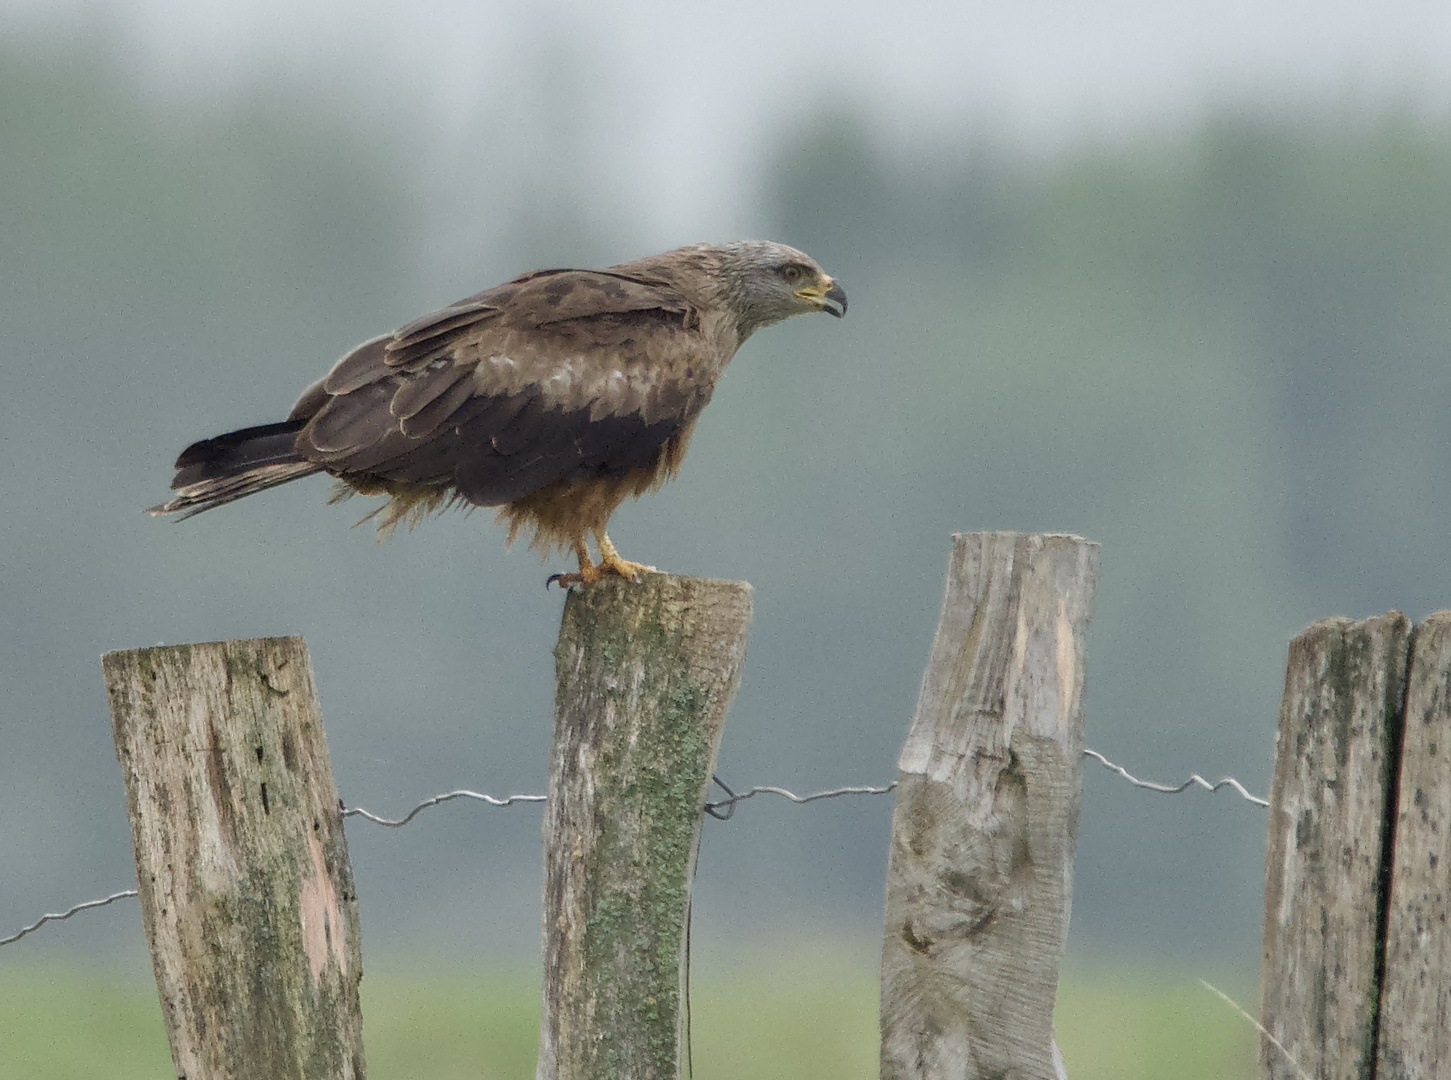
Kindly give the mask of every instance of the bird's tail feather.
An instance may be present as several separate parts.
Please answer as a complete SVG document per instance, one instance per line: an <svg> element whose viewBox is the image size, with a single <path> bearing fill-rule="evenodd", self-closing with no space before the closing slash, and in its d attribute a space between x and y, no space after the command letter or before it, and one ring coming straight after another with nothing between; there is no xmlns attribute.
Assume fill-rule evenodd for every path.
<svg viewBox="0 0 1451 1080"><path fill-rule="evenodd" d="M322 470L322 466L304 459L296 450L296 435L305 426L306 420L294 420L236 431L186 447L175 463L176 471L171 486L178 493L173 499L146 510L153 515L182 514L180 520L258 492Z"/></svg>

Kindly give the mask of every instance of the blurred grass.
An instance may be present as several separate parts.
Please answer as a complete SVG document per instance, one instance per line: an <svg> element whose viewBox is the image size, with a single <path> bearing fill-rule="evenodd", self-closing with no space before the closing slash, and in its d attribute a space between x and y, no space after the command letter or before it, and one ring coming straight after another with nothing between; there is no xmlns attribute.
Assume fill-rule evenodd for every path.
<svg viewBox="0 0 1451 1080"><path fill-rule="evenodd" d="M768 960L733 974L697 979L693 994L694 1063L697 1080L868 1078L876 1077L876 977L874 972L811 957ZM1255 1035L1247 1023L1188 976L1152 970L1078 966L1065 974L1058 1007L1058 1036L1073 1080L1247 1079L1255 1075ZM376 1080L526 1080L533 1075L538 1013L536 979L514 968L468 973L454 966L433 975L375 964L364 981L364 1012L369 1075ZM7 967L0 969L0 1078L21 1080L156 1080L172 1073L154 988L136 980L64 967ZM1253 1001L1247 990L1231 988L1242 1003Z"/></svg>

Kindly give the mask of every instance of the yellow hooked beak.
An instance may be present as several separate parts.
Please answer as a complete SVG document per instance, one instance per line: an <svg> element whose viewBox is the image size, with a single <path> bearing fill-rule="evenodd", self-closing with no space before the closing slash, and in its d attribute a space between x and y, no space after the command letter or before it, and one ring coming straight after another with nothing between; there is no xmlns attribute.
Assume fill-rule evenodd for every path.
<svg viewBox="0 0 1451 1080"><path fill-rule="evenodd" d="M847 308L847 298L843 289L830 276L823 276L819 281L795 291L795 295L813 304L819 309L839 318L845 315Z"/></svg>

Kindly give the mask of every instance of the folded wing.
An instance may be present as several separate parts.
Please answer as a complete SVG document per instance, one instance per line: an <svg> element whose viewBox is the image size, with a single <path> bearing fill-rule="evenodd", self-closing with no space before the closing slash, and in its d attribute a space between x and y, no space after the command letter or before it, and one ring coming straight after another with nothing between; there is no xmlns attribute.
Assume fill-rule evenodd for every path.
<svg viewBox="0 0 1451 1080"><path fill-rule="evenodd" d="M345 479L452 487L468 502L486 507L511 502L558 480L618 476L654 466L668 440L689 426L711 395L713 370L695 310L680 295L662 285L598 271L540 271L460 302L356 348L302 396L291 417L306 423L296 438L299 455Z"/></svg>

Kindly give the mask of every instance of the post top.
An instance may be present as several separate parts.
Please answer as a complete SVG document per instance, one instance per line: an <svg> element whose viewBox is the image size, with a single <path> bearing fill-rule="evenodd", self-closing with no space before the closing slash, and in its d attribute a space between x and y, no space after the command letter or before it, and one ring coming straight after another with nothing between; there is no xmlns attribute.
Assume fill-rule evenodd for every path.
<svg viewBox="0 0 1451 1080"><path fill-rule="evenodd" d="M1100 542L1088 539L1080 535L1067 532L1027 532L1011 530L971 530L951 533L954 542L975 538L994 538L1006 540L1022 537L1032 537L1047 541L1065 541L1088 545L1098 549Z"/></svg>

